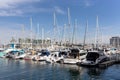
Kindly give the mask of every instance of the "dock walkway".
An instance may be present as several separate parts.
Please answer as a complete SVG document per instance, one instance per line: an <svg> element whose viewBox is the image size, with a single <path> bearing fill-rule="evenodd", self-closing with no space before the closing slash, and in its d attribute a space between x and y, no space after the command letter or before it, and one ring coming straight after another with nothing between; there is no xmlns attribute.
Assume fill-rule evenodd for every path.
<svg viewBox="0 0 120 80"><path fill-rule="evenodd" d="M98 67L103 68L105 68L114 64L115 64L116 60L109 60L111 61L107 61L99 64Z"/></svg>
<svg viewBox="0 0 120 80"><path fill-rule="evenodd" d="M116 54L116 55L113 56L115 57L110 58L110 60L99 64L98 67L103 68L105 68L114 64L119 63L120 63L120 54Z"/></svg>

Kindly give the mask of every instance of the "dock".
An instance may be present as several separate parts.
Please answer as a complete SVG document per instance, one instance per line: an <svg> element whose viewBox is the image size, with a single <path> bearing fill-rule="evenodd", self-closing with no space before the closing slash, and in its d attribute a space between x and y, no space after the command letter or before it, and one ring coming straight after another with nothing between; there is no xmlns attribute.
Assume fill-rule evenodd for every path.
<svg viewBox="0 0 120 80"><path fill-rule="evenodd" d="M116 63L116 60L109 60L111 61L107 61L99 64L98 67L101 68L105 68L112 65Z"/></svg>
<svg viewBox="0 0 120 80"><path fill-rule="evenodd" d="M114 57L111 57L109 61L106 61L102 63L98 64L98 67L102 68L106 68L110 66L115 64L119 64L120 62L120 54L117 53L117 54L113 56L114 55L110 55Z"/></svg>

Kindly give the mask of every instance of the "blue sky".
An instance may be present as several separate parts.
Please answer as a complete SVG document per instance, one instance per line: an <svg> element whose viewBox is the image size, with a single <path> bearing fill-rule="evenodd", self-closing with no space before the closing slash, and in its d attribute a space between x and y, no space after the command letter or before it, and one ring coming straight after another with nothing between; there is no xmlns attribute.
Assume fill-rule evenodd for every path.
<svg viewBox="0 0 120 80"><path fill-rule="evenodd" d="M53 16L54 10L56 13L57 21L57 25L59 28L61 34L63 29L64 24L68 24L67 15L67 8L71 9L70 10L71 22L71 26L73 29L75 19L77 19L77 25L75 39L78 42L82 43L83 41L84 31L86 24L86 16L88 20L88 27L87 38L87 42L95 43L94 42L95 35L96 21L96 16L99 16L99 26L102 33L102 41L108 43L109 43L109 38L112 36L119 36L120 32L120 9L119 10L120 7L119 2L120 4L120 0L1 0L0 3L0 42L3 43L8 42L11 37L13 36L17 38L19 37L23 37L23 34L21 33L23 24L25 28L25 33L24 37L30 37L30 19L32 16L33 22L33 30L35 34L36 32L38 22L40 25L40 34L43 27L45 31L45 38L51 37L52 34L53 36ZM66 36L68 35L66 30Z"/></svg>

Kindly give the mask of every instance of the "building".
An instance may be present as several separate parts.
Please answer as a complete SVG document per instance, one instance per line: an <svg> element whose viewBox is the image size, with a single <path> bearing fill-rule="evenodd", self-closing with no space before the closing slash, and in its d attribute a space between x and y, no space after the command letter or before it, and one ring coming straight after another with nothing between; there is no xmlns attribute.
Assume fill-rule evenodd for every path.
<svg viewBox="0 0 120 80"><path fill-rule="evenodd" d="M114 47L118 48L120 45L120 37L116 37L118 36L115 37L111 37L110 40L110 44L113 48Z"/></svg>
<svg viewBox="0 0 120 80"><path fill-rule="evenodd" d="M45 40L37 39L32 39L32 42L31 39L27 38L24 39L20 38L18 39L18 43L19 43L21 48L27 48L31 47L31 44L33 48L35 48L40 47L38 48L43 47L47 47L51 45L51 40L49 39L43 39Z"/></svg>

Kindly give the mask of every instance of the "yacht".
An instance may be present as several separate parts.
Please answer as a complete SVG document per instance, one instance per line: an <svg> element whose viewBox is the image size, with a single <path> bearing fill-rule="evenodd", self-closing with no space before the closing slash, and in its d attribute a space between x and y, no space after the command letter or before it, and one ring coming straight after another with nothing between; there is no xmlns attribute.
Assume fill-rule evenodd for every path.
<svg viewBox="0 0 120 80"><path fill-rule="evenodd" d="M52 63L61 62L59 61L63 60L64 56L64 52L58 51L55 51L51 52L51 54L46 58L46 62L48 63Z"/></svg>
<svg viewBox="0 0 120 80"><path fill-rule="evenodd" d="M103 51L88 51L88 52L85 59L84 59L80 62L76 63L79 65L88 66L96 66L100 63L104 62L108 60L108 58Z"/></svg>
<svg viewBox="0 0 120 80"><path fill-rule="evenodd" d="M71 52L68 52L67 56L63 58L65 59L61 60L61 63L68 64L77 64L75 63L79 62L85 58L86 53L87 52L83 51L78 50L80 49L74 48L69 51Z"/></svg>
<svg viewBox="0 0 120 80"><path fill-rule="evenodd" d="M118 53L120 53L118 49L114 48L111 48L107 49L104 51L105 53L109 58L110 59L116 59L118 57L116 56L120 54Z"/></svg>
<svg viewBox="0 0 120 80"><path fill-rule="evenodd" d="M22 50L13 50L5 54L6 59L7 58L18 59L22 59L24 54L24 51Z"/></svg>
<svg viewBox="0 0 120 80"><path fill-rule="evenodd" d="M7 57L13 54L9 54L13 52L17 52L21 51L21 49L17 49L9 48L7 49L3 50L5 51L0 52L0 57L3 57L1 58L6 57Z"/></svg>
<svg viewBox="0 0 120 80"><path fill-rule="evenodd" d="M71 50L66 50L56 51L51 53L46 60L46 62L55 63L55 62L65 64L75 64L85 58L85 54L87 54L82 52L83 53L79 53L79 49L69 49Z"/></svg>
<svg viewBox="0 0 120 80"><path fill-rule="evenodd" d="M51 53L47 50L41 50L41 51L36 53L36 54L33 58L32 60L35 61L46 61L47 56L51 55L49 54Z"/></svg>

